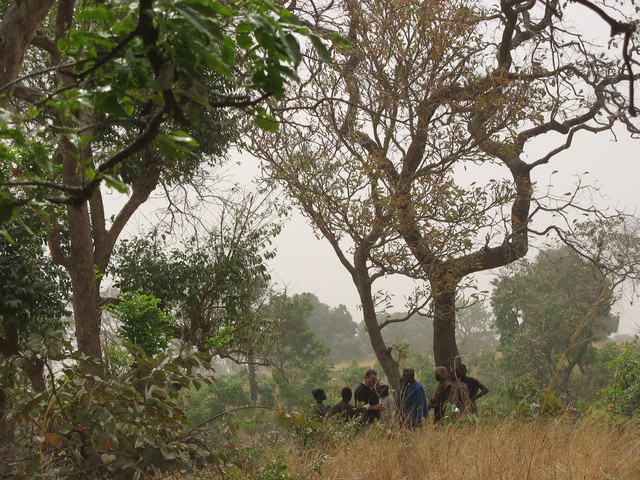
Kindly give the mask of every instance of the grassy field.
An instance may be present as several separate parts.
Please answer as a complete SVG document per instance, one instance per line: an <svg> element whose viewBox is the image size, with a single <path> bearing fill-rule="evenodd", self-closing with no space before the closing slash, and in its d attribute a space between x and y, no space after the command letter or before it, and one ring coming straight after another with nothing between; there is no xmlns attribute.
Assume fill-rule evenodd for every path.
<svg viewBox="0 0 640 480"><path fill-rule="evenodd" d="M640 480L640 426L617 427L593 420L576 423L568 420L539 420L532 422L501 421L491 424L435 428L430 424L417 431L391 435L378 431L370 431L327 450L320 445L302 451L293 449L285 458L290 468L291 478L334 480L423 480L438 479L493 480Z"/></svg>

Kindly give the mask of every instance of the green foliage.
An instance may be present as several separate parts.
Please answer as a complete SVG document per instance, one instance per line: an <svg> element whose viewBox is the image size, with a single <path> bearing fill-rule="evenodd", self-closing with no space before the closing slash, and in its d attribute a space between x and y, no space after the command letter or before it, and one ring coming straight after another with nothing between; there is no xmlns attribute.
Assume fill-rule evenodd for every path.
<svg viewBox="0 0 640 480"><path fill-rule="evenodd" d="M247 480L298 480L302 478L298 475L292 475L289 470L289 467L285 460L277 458L266 463L260 470L260 471L248 477Z"/></svg>
<svg viewBox="0 0 640 480"><path fill-rule="evenodd" d="M305 405L312 402L311 391L327 383L329 378L329 368L326 361L329 350L313 333L305 321L311 311L311 306L307 297L303 295L295 295L291 297L282 294L272 296L268 308L261 312L267 323L272 326L264 343L264 351L258 353L271 365L272 378L277 390L277 398L291 408L295 405Z"/></svg>
<svg viewBox="0 0 640 480"><path fill-rule="evenodd" d="M15 425L16 439L9 452L4 452L9 476L36 478L45 471L48 478L124 478L133 475L148 479L163 474L191 474L207 465L220 463L222 456L202 439L185 414L180 394L183 389L196 388L209 382L212 374L208 359L191 346L174 342L166 351L153 356L145 356L143 351L136 351L137 362L120 374L107 373L100 378L76 368L79 362L88 360L62 340L62 332L50 332L41 337L32 336L24 353L20 356L2 359L1 370L16 372L20 375L31 352L36 352L44 358L64 364L63 373L51 374L47 390L40 393L26 391L19 387L6 390L11 403L6 418Z"/></svg>
<svg viewBox="0 0 640 480"><path fill-rule="evenodd" d="M566 394L571 392L570 378L575 367L584 368L593 355L593 342L604 338L618 328L618 318L610 311L613 300L610 286L597 269L569 249L542 252L534 262L525 261L515 266L510 273L503 273L494 283L495 287L491 301L495 316L495 326L500 336L498 349L502 354L502 362L511 377L528 376L542 389L557 379L556 391Z"/></svg>
<svg viewBox="0 0 640 480"><path fill-rule="evenodd" d="M560 399L553 394L542 388L530 377L526 376L522 376L514 379L509 382L506 389L507 396L513 409L510 414L525 418L536 418L542 415L551 416L562 414L566 410Z"/></svg>
<svg viewBox="0 0 640 480"><path fill-rule="evenodd" d="M212 383L200 389L186 392L184 394L189 400L188 416L196 425L220 415L224 412L234 408L245 407L251 404L248 392L246 388L246 372L242 372L234 375L218 375Z"/></svg>
<svg viewBox="0 0 640 480"><path fill-rule="evenodd" d="M264 249L278 229L268 228L252 230L247 221L245 224L235 223L218 232L212 232L204 239L196 237L190 238L182 248L170 248L164 235L153 232L145 238L136 238L123 242L116 252L113 272L117 277L116 286L125 291L139 291L162 299L158 306L167 313L173 314L181 327L182 336L200 347L222 352L242 345L248 350L251 343L257 341L253 332L260 329L255 313L255 306L266 289L270 278L265 262L273 256L273 252ZM240 235L235 235L239 231L245 232Z"/></svg>
<svg viewBox="0 0 640 480"><path fill-rule="evenodd" d="M262 0L246 0L230 3L207 0L183 0L176 2L154 2L143 0L126 5L118 0L80 3L67 33L56 30L55 8L38 31L55 38L48 50L52 58L35 49L28 50L23 67L28 79L18 83L33 90L27 109L0 112L0 134L4 140L0 149L0 161L9 165L19 159L20 167L3 173L1 181L10 181L0 189L0 217L4 222L16 217L19 207L27 203L39 207L44 202L67 203L77 196L84 200L102 181L122 192L134 181L159 168L167 184L191 177L202 153L221 154L236 134L233 116L216 113L229 107L241 108L251 114L258 125L270 131L278 127L261 103L266 97L282 98L288 82L297 80L296 69L302 59L297 36L307 36L328 61L326 47L292 14L276 3ZM83 184L76 189L60 176L61 166L54 158L60 142L71 148ZM58 70L45 68L63 63L66 85L59 90ZM142 152L150 147L162 157L161 163ZM205 130L192 124L215 126ZM54 117L56 130L50 129ZM92 154L85 155L88 146Z"/></svg>
<svg viewBox="0 0 640 480"><path fill-rule="evenodd" d="M624 344L622 352L615 358L606 363L606 367L610 374L611 384L600 392L599 399L596 405L600 408L612 414L627 417L636 417L640 415L640 346L637 341L633 343Z"/></svg>
<svg viewBox="0 0 640 480"><path fill-rule="evenodd" d="M360 365L355 361L352 362L340 370L335 373L341 386L349 386L354 392L356 386L360 384L364 378L364 374L368 369L373 368L373 365L367 366Z"/></svg>
<svg viewBox="0 0 640 480"><path fill-rule="evenodd" d="M142 349L146 355L152 356L168 347L169 339L173 337L176 324L171 315L165 314L157 305L162 301L151 295L145 295L138 293L125 293L120 296L121 302L104 307L121 323L118 329L119 334L130 342L137 348Z"/></svg>
<svg viewBox="0 0 640 480"><path fill-rule="evenodd" d="M0 352L6 355L15 354L20 346L32 334L42 334L49 328L57 329L62 327L64 316L68 315L67 306L70 284L68 276L61 267L55 264L45 252L42 223L32 214L24 216L22 224L8 225L6 230L12 241L0 237L0 319Z"/></svg>

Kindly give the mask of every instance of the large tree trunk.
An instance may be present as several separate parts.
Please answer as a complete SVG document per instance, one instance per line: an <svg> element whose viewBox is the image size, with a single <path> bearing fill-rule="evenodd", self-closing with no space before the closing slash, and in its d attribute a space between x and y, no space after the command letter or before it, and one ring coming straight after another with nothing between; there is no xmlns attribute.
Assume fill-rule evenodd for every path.
<svg viewBox="0 0 640 480"><path fill-rule="evenodd" d="M100 327L99 292L99 281L94 270L93 244L88 209L85 201L81 206L77 207L72 206L68 208L71 245L68 267L71 278L73 295L73 304L77 343L79 351L86 355L101 359Z"/></svg>
<svg viewBox="0 0 640 480"><path fill-rule="evenodd" d="M392 356L392 349L387 346L382 336L375 309L371 287L371 283L367 273L366 264L366 255L360 247L354 256L356 269L353 276L354 282L358 290L362 308L363 318L369 337L372 348L386 375L388 381L392 387L397 389L399 386L399 369L398 364Z"/></svg>
<svg viewBox="0 0 640 480"><path fill-rule="evenodd" d="M437 278L430 281L434 305L434 315L433 320L434 338L433 343L435 366L444 366L453 369L454 365L459 354L456 342L455 332L456 316L456 293L457 283L451 279L446 277L444 278Z"/></svg>

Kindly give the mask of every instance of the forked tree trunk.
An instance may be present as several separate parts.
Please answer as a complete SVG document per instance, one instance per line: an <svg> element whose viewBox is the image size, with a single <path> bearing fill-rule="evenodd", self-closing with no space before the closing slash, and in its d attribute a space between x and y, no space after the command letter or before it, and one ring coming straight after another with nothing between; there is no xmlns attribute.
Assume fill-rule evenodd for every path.
<svg viewBox="0 0 640 480"><path fill-rule="evenodd" d="M72 206L68 208L71 245L68 266L71 279L73 296L73 304L77 343L79 351L86 355L100 359L102 354L101 350L100 335L99 281L94 270L94 261L92 235L87 205L85 201L80 207Z"/></svg>

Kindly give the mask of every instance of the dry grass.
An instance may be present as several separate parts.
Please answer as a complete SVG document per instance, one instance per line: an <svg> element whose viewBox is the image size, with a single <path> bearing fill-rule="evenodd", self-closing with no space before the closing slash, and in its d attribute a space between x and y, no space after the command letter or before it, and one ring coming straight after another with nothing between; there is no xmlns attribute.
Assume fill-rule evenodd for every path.
<svg viewBox="0 0 640 480"><path fill-rule="evenodd" d="M416 432L411 432L393 437L374 431L357 437L351 441L330 451L319 449L296 454L287 459L293 472L303 478L330 480L421 480L438 479L493 480L640 480L640 431L637 427L622 429L595 421L575 423L567 420L540 421L527 423L515 422L501 422L491 425L437 428L429 425ZM317 463L321 453L329 454L318 472Z"/></svg>

